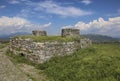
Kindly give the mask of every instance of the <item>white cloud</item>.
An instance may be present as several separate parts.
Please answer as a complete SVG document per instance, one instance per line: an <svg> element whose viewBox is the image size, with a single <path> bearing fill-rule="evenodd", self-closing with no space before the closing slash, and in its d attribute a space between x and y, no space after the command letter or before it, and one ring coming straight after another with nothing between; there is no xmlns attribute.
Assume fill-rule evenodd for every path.
<svg viewBox="0 0 120 81"><path fill-rule="evenodd" d="M49 22L48 24L44 24L43 27L48 27L53 23Z"/></svg>
<svg viewBox="0 0 120 81"><path fill-rule="evenodd" d="M9 17L3 16L1 17L0 18L0 33L1 31L0 35L5 34L7 34L19 32L31 32L33 30L37 30L48 27L52 24L50 23L42 25L38 24L34 24L27 20L23 18L17 17Z"/></svg>
<svg viewBox="0 0 120 81"><path fill-rule="evenodd" d="M10 0L9 3L12 4L19 4L21 2L17 0Z"/></svg>
<svg viewBox="0 0 120 81"><path fill-rule="evenodd" d="M3 5L0 5L0 9L5 8L7 6Z"/></svg>
<svg viewBox="0 0 120 81"><path fill-rule="evenodd" d="M81 3L84 3L86 5L93 3L89 0L82 0Z"/></svg>
<svg viewBox="0 0 120 81"><path fill-rule="evenodd" d="M81 33L87 34L88 33L97 34L108 35L109 36L120 37L120 17L113 17L115 18L110 18L106 21L102 18L96 19L98 20L94 20L91 22L87 23L81 22L81 21L75 24L73 28L76 28L81 30Z"/></svg>
<svg viewBox="0 0 120 81"><path fill-rule="evenodd" d="M8 3L11 4L25 4L32 1L28 0L8 0Z"/></svg>
<svg viewBox="0 0 120 81"><path fill-rule="evenodd" d="M61 5L56 3L52 1L43 1L38 3L28 2L27 5L32 6L33 10L38 11L42 11L50 14L54 14L62 16L72 17L81 16L90 15L94 13L90 11L88 11L82 10L82 9L71 6L61 6Z"/></svg>
<svg viewBox="0 0 120 81"><path fill-rule="evenodd" d="M24 8L26 9L23 9L20 11L21 12L17 14L17 16L22 17L29 17L33 15L32 13L31 15L32 11L31 10L27 8L28 9Z"/></svg>

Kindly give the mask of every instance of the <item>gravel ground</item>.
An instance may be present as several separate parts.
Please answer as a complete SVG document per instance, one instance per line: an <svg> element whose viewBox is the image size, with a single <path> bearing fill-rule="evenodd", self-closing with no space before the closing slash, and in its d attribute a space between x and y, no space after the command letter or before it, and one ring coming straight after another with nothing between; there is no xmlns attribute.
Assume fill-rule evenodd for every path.
<svg viewBox="0 0 120 81"><path fill-rule="evenodd" d="M22 71L15 66L8 58L5 54L4 51L7 49L5 48L1 49L0 50L0 81L33 81L33 80L29 78L31 77L29 77Z"/></svg>

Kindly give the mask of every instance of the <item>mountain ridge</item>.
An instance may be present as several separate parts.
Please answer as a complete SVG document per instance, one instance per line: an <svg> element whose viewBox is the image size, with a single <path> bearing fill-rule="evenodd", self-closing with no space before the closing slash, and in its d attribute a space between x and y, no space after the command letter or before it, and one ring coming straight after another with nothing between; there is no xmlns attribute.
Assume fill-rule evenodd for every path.
<svg viewBox="0 0 120 81"><path fill-rule="evenodd" d="M84 34L80 36L82 36L88 38L94 42L97 43L101 43L114 42L119 42L120 40L120 38L116 38L109 36L96 34Z"/></svg>
<svg viewBox="0 0 120 81"><path fill-rule="evenodd" d="M94 42L97 43L111 42L120 42L120 38L116 38L109 36L97 34L83 34L80 36L88 38ZM7 41L12 37L20 35L30 35L32 33L24 32L18 32L16 33L12 33L8 35L0 35L0 41L6 41L7 39Z"/></svg>

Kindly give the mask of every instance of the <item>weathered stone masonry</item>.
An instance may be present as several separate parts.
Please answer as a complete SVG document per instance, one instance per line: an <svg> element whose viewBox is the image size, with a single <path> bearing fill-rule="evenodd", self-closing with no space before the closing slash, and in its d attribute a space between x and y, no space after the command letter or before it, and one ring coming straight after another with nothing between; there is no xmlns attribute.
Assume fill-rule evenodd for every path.
<svg viewBox="0 0 120 81"><path fill-rule="evenodd" d="M91 45L91 41L89 39L85 38L80 40L80 42L72 41L74 42L61 42L57 41L51 42L50 41L44 42L36 42L29 38L25 39L23 39L20 37L16 38L14 38L10 40L10 52L11 50L14 54L23 56L28 59L34 62L41 63L42 63L50 59L51 57L58 56L58 55L61 56L72 54L74 52L78 49L81 48L85 48L90 46Z"/></svg>
<svg viewBox="0 0 120 81"><path fill-rule="evenodd" d="M61 32L62 36L62 37L75 36L80 36L79 29L74 29L69 28L65 29L62 29L62 34Z"/></svg>

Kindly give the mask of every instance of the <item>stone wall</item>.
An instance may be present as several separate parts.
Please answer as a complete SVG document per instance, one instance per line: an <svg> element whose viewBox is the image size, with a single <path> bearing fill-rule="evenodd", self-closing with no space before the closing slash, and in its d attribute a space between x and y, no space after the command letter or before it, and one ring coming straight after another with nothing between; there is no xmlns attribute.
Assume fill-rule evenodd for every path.
<svg viewBox="0 0 120 81"><path fill-rule="evenodd" d="M24 39L20 37L16 37L11 39L10 42L10 52L11 50L14 54L18 55L23 56L28 59L34 62L38 63L42 63L48 60L52 57L56 56L60 56L69 55L73 53L78 49L82 48L86 48L90 46L91 46L92 43L91 40L90 40L86 38L82 38L81 40L80 36L79 31L78 29L62 29L62 37L65 37L72 36L78 39L79 40L75 40L71 42L65 42L55 41L53 42L52 40L52 42L48 40L49 41L43 42L36 42L32 40L34 39L28 38L24 38ZM31 32L34 34L32 35L37 36L45 36L47 35L46 31L40 31L36 30Z"/></svg>
<svg viewBox="0 0 120 81"><path fill-rule="evenodd" d="M80 41L80 47L82 48L86 48L92 45L92 41L90 39L86 38L82 39Z"/></svg>
<svg viewBox="0 0 120 81"><path fill-rule="evenodd" d="M47 35L46 31L35 30L31 32L33 33L32 34L35 36L47 36Z"/></svg>
<svg viewBox="0 0 120 81"><path fill-rule="evenodd" d="M14 38L10 40L10 51L11 51L15 54L23 56L28 59L34 62L41 63L42 63L48 60L52 57L56 56L60 56L69 55L76 51L77 49L81 48L85 48L90 46L91 45L91 41L88 39L81 39L81 41L79 42L74 42L76 41L70 42L60 42L56 41L52 42L46 41L48 42L35 42L31 39L30 38L24 39L23 39L19 37L20 38Z"/></svg>
<svg viewBox="0 0 120 81"><path fill-rule="evenodd" d="M66 29L62 29L62 34L61 32L62 36L62 37L73 36L80 36L80 34L79 29L75 29L67 28Z"/></svg>

